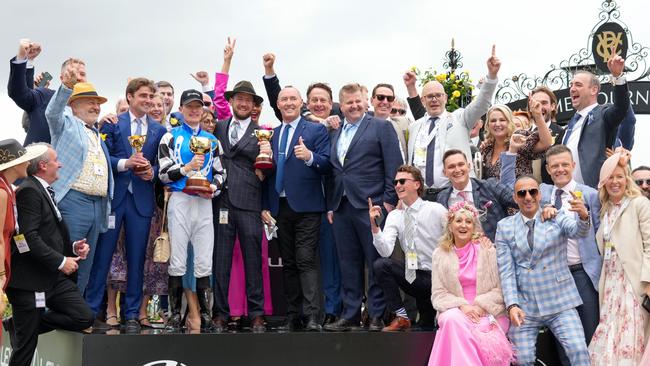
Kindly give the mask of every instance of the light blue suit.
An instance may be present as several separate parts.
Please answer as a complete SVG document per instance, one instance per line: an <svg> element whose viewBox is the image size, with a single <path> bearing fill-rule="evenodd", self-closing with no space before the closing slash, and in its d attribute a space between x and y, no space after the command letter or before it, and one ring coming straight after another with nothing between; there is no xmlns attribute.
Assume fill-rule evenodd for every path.
<svg viewBox="0 0 650 366"><path fill-rule="evenodd" d="M113 194L114 184L113 175L110 168L110 155L104 142L100 139L102 149L107 162L108 190L105 197L93 196L69 189L80 175L83 168L83 163L87 157L88 145L85 123L68 113L63 113L69 98L73 91L62 85L53 96L46 109L45 114L49 127L51 138L51 143L56 151L62 166L59 172L59 179L52 184L60 211L68 226L71 240L74 241L86 238L91 249L86 260L79 261L77 284L82 295L88 282L92 266L99 233L107 231L108 227L108 217L111 211L111 201ZM95 133L99 134L96 128L91 128Z"/></svg>
<svg viewBox="0 0 650 366"><path fill-rule="evenodd" d="M535 343L539 329L543 326L548 326L563 346L570 360L572 365L589 365L590 363L582 325L575 309L582 302L575 284L567 265L567 238L585 237L590 229L589 221L575 220L573 216L560 212L556 218L542 222L539 211L535 217L533 250L530 249L527 239L528 230L521 213L502 219L498 224L496 238L497 257L504 299L506 306L517 304L525 313L524 323L519 327L511 326L509 334L517 353L517 365L533 365L535 361Z"/></svg>

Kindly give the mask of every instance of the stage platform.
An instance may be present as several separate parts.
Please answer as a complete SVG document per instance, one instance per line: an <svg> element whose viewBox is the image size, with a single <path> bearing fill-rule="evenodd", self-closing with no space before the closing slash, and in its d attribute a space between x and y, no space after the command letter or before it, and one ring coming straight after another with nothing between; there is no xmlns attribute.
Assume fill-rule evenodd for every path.
<svg viewBox="0 0 650 366"><path fill-rule="evenodd" d="M254 334L246 330L237 333L201 334L170 333L163 330L147 329L138 334L123 334L119 330L90 334L83 334L60 331L51 332L40 336L38 348L32 365L39 366L217 366L256 365L272 366L301 365L315 366L324 365L365 365L426 366L436 332L415 331L392 333L357 331L338 333L323 332L319 333L300 332L282 333L272 330L262 334ZM541 333L538 342L539 365L559 365L551 334ZM11 351L8 334L3 331L2 350L0 357L0 365L7 365Z"/></svg>

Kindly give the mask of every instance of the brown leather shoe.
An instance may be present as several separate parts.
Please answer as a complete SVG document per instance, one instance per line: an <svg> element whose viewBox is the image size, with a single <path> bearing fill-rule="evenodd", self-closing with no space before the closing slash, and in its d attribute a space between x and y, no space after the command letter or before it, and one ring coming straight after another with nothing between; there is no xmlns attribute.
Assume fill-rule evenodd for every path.
<svg viewBox="0 0 650 366"><path fill-rule="evenodd" d="M265 321L263 316L257 316L252 320L251 325L251 329L253 333L264 333L266 330L266 326Z"/></svg>
<svg viewBox="0 0 650 366"><path fill-rule="evenodd" d="M217 333L221 333L227 330L227 325L226 321L222 318L218 316L217 316L212 319L212 327L214 332Z"/></svg>
<svg viewBox="0 0 650 366"><path fill-rule="evenodd" d="M399 316L397 316L390 324L382 329L382 332L394 332L408 330L411 326L411 322L408 318L404 318Z"/></svg>

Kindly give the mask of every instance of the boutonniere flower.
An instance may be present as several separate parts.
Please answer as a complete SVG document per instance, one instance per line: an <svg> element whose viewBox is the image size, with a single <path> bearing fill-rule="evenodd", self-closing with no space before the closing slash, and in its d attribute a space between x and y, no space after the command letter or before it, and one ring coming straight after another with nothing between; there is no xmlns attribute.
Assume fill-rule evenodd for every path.
<svg viewBox="0 0 650 366"><path fill-rule="evenodd" d="M100 136L103 142L104 141L105 141L107 137L107 134L101 133L100 132Z"/></svg>
<svg viewBox="0 0 650 366"><path fill-rule="evenodd" d="M179 125L179 122L177 118L172 117L171 119L170 117L170 122L171 126L175 126L174 127Z"/></svg>
<svg viewBox="0 0 650 366"><path fill-rule="evenodd" d="M493 202L490 200L488 200L482 205L480 211L479 209L480 214L479 215L479 219L481 222L485 222L487 219L487 214L489 209L493 206Z"/></svg>

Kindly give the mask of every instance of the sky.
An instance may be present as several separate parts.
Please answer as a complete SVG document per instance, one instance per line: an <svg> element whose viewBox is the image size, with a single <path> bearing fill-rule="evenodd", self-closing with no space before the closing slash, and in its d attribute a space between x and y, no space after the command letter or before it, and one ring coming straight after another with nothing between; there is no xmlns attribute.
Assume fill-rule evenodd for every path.
<svg viewBox="0 0 650 366"><path fill-rule="evenodd" d="M316 81L327 81L336 93L347 82L359 82L370 87L385 82L394 85L398 96L407 96L401 75L411 66L440 70L452 38L463 57L461 70L467 70L475 80L486 73L486 61L493 43L502 62L500 80L520 74L541 75L582 48L589 48L588 37L598 18L602 2L593 0L529 2L511 0L497 1L439 1L352 1L346 0L310 1L286 0L267 1L255 0L234 2L190 0L177 1L167 0L148 1L122 0L102 1L84 0L33 0L4 2L1 16L0 51L7 63L16 54L19 38L29 38L42 44L43 50L35 63L37 71L49 71L54 77L52 87L57 88L61 62L72 55L86 61L89 81L110 101L102 107L102 114L113 111L115 103L124 93L127 78L141 76L156 80L168 80L176 87L176 106L182 90L200 86L189 74L201 70L209 71L213 84L215 71L221 68L224 46L228 36L238 38L230 74L230 87L240 80L250 80L258 93L266 99L262 81L263 69L262 56L269 51L276 54L276 71L282 84L295 86L304 92L309 84ZM647 25L647 4L638 0L619 0L620 18L632 31L633 41L645 46L650 45L650 29ZM1 88L0 93L0 110L3 116L0 138L17 138L21 143L25 135L20 126L22 113ZM650 116L638 115L632 165L650 165L650 145L641 146L642 138L650 135ZM261 117L262 124L275 120L270 107L266 105ZM7 85L9 65L5 64L5 73L0 72L0 85Z"/></svg>

